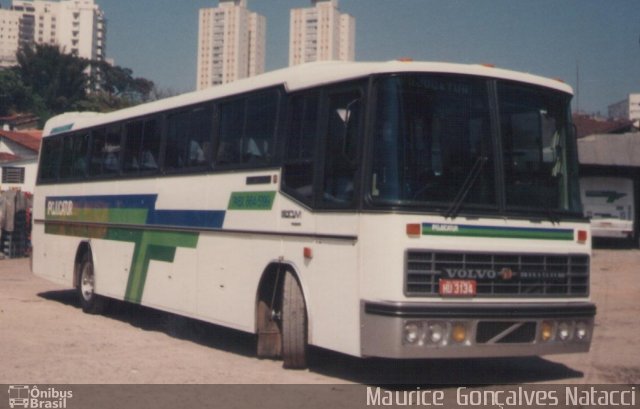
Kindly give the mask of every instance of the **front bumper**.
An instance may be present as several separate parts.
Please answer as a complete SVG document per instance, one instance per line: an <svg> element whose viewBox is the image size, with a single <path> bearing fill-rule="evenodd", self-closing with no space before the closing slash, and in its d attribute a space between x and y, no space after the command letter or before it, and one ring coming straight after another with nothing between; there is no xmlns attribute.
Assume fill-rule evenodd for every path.
<svg viewBox="0 0 640 409"><path fill-rule="evenodd" d="M510 304L504 303L442 303L436 304L414 303L385 303L361 301L361 356L393 358L451 358L533 356L564 353L588 352L592 338L596 305L587 302Z"/></svg>

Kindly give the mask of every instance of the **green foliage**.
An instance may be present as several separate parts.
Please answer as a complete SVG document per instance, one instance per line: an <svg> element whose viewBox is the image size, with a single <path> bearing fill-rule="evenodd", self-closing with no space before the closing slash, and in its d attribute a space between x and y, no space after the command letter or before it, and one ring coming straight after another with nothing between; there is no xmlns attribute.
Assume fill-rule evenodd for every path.
<svg viewBox="0 0 640 409"><path fill-rule="evenodd" d="M24 47L17 54L18 66L11 69L0 70L0 116L18 112L31 112L39 116L43 124L50 116L69 111L92 111L105 112L123 108L148 101L156 95L154 82L146 79L134 77L131 69L110 65L104 62L91 61L63 53L57 46L39 44L32 47Z"/></svg>
<svg viewBox="0 0 640 409"><path fill-rule="evenodd" d="M77 102L86 98L87 77L85 71L88 66L88 61L61 52L57 46L49 45L37 45L33 47L25 47L20 50L17 55L21 78L24 84L43 100L48 110L55 114L63 112Z"/></svg>
<svg viewBox="0 0 640 409"><path fill-rule="evenodd" d="M44 104L40 97L32 92L32 90L24 84L17 70L10 69L0 70L0 115L9 115L15 112L26 112L24 111L40 112L44 112Z"/></svg>

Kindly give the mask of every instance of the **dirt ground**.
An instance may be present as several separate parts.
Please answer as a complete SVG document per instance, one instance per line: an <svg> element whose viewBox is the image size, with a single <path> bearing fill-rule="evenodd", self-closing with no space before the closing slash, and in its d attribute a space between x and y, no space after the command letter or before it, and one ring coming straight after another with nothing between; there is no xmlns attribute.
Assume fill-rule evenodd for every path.
<svg viewBox="0 0 640 409"><path fill-rule="evenodd" d="M118 303L106 314L97 317L82 313L73 290L62 288L30 274L27 259L0 260L0 384L32 383L119 384L263 384L402 384L440 385L445 384L514 384L534 382L572 384L640 383L640 250L595 250L592 262L592 297L598 308L595 335L590 353L532 358L445 360L399 362L377 359L362 360L323 350L313 350L310 370L290 371L282 369L281 362L256 359L254 336L136 306Z"/></svg>

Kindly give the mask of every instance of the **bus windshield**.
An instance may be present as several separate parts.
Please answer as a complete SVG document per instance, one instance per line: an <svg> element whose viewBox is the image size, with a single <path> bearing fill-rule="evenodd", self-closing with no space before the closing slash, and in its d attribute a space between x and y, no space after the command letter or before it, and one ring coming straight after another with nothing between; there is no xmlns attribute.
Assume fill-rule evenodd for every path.
<svg viewBox="0 0 640 409"><path fill-rule="evenodd" d="M563 213L580 214L580 206L575 154L575 143L571 138L569 115L570 95L544 88L497 80L495 87L485 78L460 75L413 74L382 77L377 81L375 126L369 195L375 206L418 207L452 216L459 210L466 212L497 214L524 212L545 214L554 218Z"/></svg>

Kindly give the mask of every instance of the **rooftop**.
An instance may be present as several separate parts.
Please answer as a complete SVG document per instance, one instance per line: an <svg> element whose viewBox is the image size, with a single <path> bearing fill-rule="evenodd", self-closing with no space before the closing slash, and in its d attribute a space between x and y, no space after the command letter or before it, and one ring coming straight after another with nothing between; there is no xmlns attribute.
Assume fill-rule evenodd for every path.
<svg viewBox="0 0 640 409"><path fill-rule="evenodd" d="M42 136L42 131L35 130L25 131L10 131L0 130L0 137L8 139L37 153L40 148L40 144Z"/></svg>

